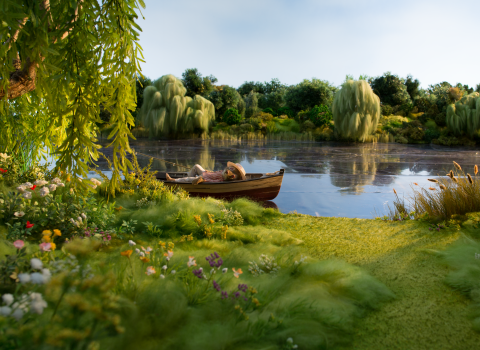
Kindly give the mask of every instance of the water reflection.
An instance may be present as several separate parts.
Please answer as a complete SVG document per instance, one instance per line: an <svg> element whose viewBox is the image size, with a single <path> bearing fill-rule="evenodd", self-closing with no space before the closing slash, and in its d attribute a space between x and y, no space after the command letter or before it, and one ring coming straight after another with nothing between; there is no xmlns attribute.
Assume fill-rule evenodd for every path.
<svg viewBox="0 0 480 350"><path fill-rule="evenodd" d="M354 144L272 141L178 140L174 141L132 141L132 147L138 152L190 167L197 163L210 170L224 169L228 161L241 163L247 172L271 172L284 168L286 172L280 195L273 201L282 212L297 211L301 213L324 216L338 216L371 218L375 208L379 211L383 211L383 205L393 199L393 187L402 195L408 196L411 192L410 186L412 182L427 185L427 178L442 174L452 168L452 161L456 161L469 171L473 171L473 165L480 163L478 148L466 149L458 149L429 145L376 144ZM183 168L175 167L165 161L154 159L152 169L163 171L183 171ZM138 159L141 166L148 164L149 158L139 155ZM98 162L99 170L107 170L105 162ZM103 149L104 153L108 154L109 149Z"/></svg>

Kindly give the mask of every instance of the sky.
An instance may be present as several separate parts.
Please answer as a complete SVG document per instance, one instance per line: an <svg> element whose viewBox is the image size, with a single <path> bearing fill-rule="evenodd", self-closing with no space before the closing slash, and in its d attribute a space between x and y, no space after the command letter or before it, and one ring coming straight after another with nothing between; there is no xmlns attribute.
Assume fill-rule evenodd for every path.
<svg viewBox="0 0 480 350"><path fill-rule="evenodd" d="M275 78L288 85L297 84L303 80L315 78L328 81L337 87L343 83L347 74L358 80L359 75L379 76L388 71L401 77L411 75L420 81L422 88L444 81L467 84L471 87L480 84L480 46L478 37L480 0L456 1L428 0L184 0L145 0L146 7L137 21L143 31L140 37L145 62L141 66L143 75L155 80L166 73L180 77L187 68L197 68L203 76L214 75L218 80L217 84L237 87L246 81L268 81Z"/></svg>

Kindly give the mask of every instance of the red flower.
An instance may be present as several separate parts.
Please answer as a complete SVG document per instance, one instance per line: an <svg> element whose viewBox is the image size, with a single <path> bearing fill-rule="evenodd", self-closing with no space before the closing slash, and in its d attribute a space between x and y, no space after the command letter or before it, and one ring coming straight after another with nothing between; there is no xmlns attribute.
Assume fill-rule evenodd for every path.
<svg viewBox="0 0 480 350"><path fill-rule="evenodd" d="M33 224L28 221L27 220L26 227L27 229L31 228L35 225Z"/></svg>
<svg viewBox="0 0 480 350"><path fill-rule="evenodd" d="M6 170L2 168L0 168L0 172L3 173L7 173L7 170Z"/></svg>
<svg viewBox="0 0 480 350"><path fill-rule="evenodd" d="M34 186L30 188L33 192L37 186L36 185L32 185Z"/></svg>

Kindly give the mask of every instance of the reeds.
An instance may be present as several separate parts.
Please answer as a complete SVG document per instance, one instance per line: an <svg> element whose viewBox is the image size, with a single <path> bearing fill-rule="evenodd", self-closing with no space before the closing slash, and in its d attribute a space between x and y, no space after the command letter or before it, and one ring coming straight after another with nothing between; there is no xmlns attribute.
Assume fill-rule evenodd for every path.
<svg viewBox="0 0 480 350"><path fill-rule="evenodd" d="M474 166L474 177L464 171L458 162L453 162L455 169L446 174L446 176L438 179L427 179L438 186L418 189L413 188L413 194L409 201L409 205L417 217L426 214L431 218L445 219L449 219L454 215L464 215L467 213L480 211L480 190L479 181L475 178L478 171L477 165ZM397 202L394 201L394 215L400 216L408 211L404 203L399 201L397 195Z"/></svg>

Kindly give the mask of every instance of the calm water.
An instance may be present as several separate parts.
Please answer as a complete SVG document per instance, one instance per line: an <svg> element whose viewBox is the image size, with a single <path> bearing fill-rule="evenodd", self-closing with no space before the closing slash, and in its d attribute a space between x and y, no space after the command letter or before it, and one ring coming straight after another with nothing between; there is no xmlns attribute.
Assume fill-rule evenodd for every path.
<svg viewBox="0 0 480 350"><path fill-rule="evenodd" d="M174 141L132 141L132 146L136 151L190 167L197 163L202 165L206 170L219 170L224 168L228 161L239 162L247 172L271 172L284 168L285 174L280 194L273 201L283 213L294 211L310 215L367 218L373 218L375 213L386 213L386 206L394 199L393 188L398 194L407 198L412 193L411 184L415 182L424 187L429 187L428 179L444 173L452 168L452 161L459 162L467 172L473 173L473 166L480 163L480 148L459 149L430 145L372 144L355 144L277 141L224 141L178 140ZM163 171L184 171L184 169L176 167L162 161L154 160L152 169ZM146 165L150 159L139 154L138 158L141 165ZM99 169L107 171L106 164L99 162ZM102 149L104 153L108 154L108 149Z"/></svg>

